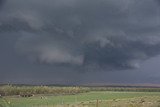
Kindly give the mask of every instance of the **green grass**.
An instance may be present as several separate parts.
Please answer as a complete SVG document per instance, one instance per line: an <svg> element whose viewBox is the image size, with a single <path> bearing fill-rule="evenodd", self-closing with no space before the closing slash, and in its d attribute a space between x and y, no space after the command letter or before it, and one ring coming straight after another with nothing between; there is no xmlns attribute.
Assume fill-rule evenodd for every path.
<svg viewBox="0 0 160 107"><path fill-rule="evenodd" d="M52 107L56 105L65 105L69 104L80 103L84 102L84 103L88 101L96 101L97 99L100 100L107 100L124 99L135 98L149 96L153 97L154 96L160 96L160 92L122 92L104 91L94 91L92 92L85 93L74 95L65 95L61 96L41 95L37 95L33 97L28 98L24 98L15 96L10 97L12 96L5 97L0 99L0 107L2 106L3 107ZM42 97L44 98L41 98Z"/></svg>
<svg viewBox="0 0 160 107"><path fill-rule="evenodd" d="M146 96L144 97L138 97L132 98L122 99L106 100L91 101L80 103L74 104L67 106L65 105L61 107L160 107L160 96Z"/></svg>

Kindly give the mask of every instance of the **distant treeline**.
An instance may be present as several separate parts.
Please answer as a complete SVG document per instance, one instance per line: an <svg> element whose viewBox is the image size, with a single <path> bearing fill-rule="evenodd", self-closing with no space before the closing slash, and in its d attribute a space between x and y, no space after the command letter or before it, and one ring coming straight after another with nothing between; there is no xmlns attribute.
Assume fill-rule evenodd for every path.
<svg viewBox="0 0 160 107"><path fill-rule="evenodd" d="M93 91L129 91L133 92L131 91L136 92L160 92L160 88L155 88L151 87L153 88L145 87L90 87L90 90Z"/></svg>
<svg viewBox="0 0 160 107"><path fill-rule="evenodd" d="M65 86L67 87L50 86L23 86L7 85L3 85L1 86L0 87L0 96L9 96L14 95L27 96L31 96L37 94L47 94L60 95L75 94L87 92L94 91L125 91L142 92L160 92L160 88L146 88L138 87L140 88L134 87L78 87L74 86L70 87Z"/></svg>
<svg viewBox="0 0 160 107"><path fill-rule="evenodd" d="M27 95L28 97L28 95L43 94L49 94L60 95L75 94L87 92L89 91L89 88L85 87L62 87L46 86L17 86L7 85L3 85L5 86L0 86L0 95L3 96L18 95L23 96Z"/></svg>

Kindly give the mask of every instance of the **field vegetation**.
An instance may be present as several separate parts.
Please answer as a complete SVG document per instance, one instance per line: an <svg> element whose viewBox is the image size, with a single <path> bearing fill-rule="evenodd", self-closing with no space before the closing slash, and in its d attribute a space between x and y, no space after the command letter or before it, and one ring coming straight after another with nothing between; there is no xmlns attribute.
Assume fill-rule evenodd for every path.
<svg viewBox="0 0 160 107"><path fill-rule="evenodd" d="M70 87L42 86L22 86L2 85L4 86L0 86L0 94L2 95L0 98L0 107L160 107L160 89L158 88L147 88L141 87L137 88L133 87ZM30 95L33 94L33 96L21 96L24 95Z"/></svg>
<svg viewBox="0 0 160 107"><path fill-rule="evenodd" d="M44 94L48 94L61 95L70 94L74 94L88 92L89 90L89 88L85 87L86 88L82 87L61 87L49 86L51 87L47 86L17 86L7 85L3 85L5 86L0 86L0 95L3 96L19 95L23 96L24 95L29 95Z"/></svg>
<svg viewBox="0 0 160 107"><path fill-rule="evenodd" d="M4 86L0 86L0 95L3 96L21 95L30 95L45 94L62 95L74 94L90 92L91 91L119 91L124 92L122 91L127 92L125 91L130 92L160 92L160 88L156 87L149 88L141 87L82 87L78 86L80 87L72 86L73 87L69 86L68 87L52 86L23 86L7 85L2 85Z"/></svg>

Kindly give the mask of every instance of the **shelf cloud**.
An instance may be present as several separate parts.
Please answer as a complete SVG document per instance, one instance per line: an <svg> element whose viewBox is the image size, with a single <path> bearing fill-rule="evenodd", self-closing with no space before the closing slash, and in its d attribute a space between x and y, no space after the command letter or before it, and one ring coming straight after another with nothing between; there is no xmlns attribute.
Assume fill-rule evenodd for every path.
<svg viewBox="0 0 160 107"><path fill-rule="evenodd" d="M4 5L0 12L0 35L5 35L11 39L14 38L15 42L13 47L17 55L22 57L32 63L33 62L39 64L45 65L47 64L54 67L58 65L57 70L61 67L71 70L72 68L76 68L78 72L81 71L85 72L90 71L99 71L100 68L104 71L126 70L140 67L139 63L156 56L160 54L160 9L158 0L97 0L66 0L22 0L12 0L4 2L4 0L0 0L0 6ZM0 40L3 37L5 36L0 36Z"/></svg>

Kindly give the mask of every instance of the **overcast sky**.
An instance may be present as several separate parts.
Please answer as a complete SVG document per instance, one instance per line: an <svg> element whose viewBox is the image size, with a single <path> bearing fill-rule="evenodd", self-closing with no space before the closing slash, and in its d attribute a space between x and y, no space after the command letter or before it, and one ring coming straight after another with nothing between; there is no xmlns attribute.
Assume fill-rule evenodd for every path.
<svg viewBox="0 0 160 107"><path fill-rule="evenodd" d="M160 84L160 0L0 0L0 83L16 83L39 84L96 84L110 84L114 83L127 84L147 84L151 83L156 84Z"/></svg>

